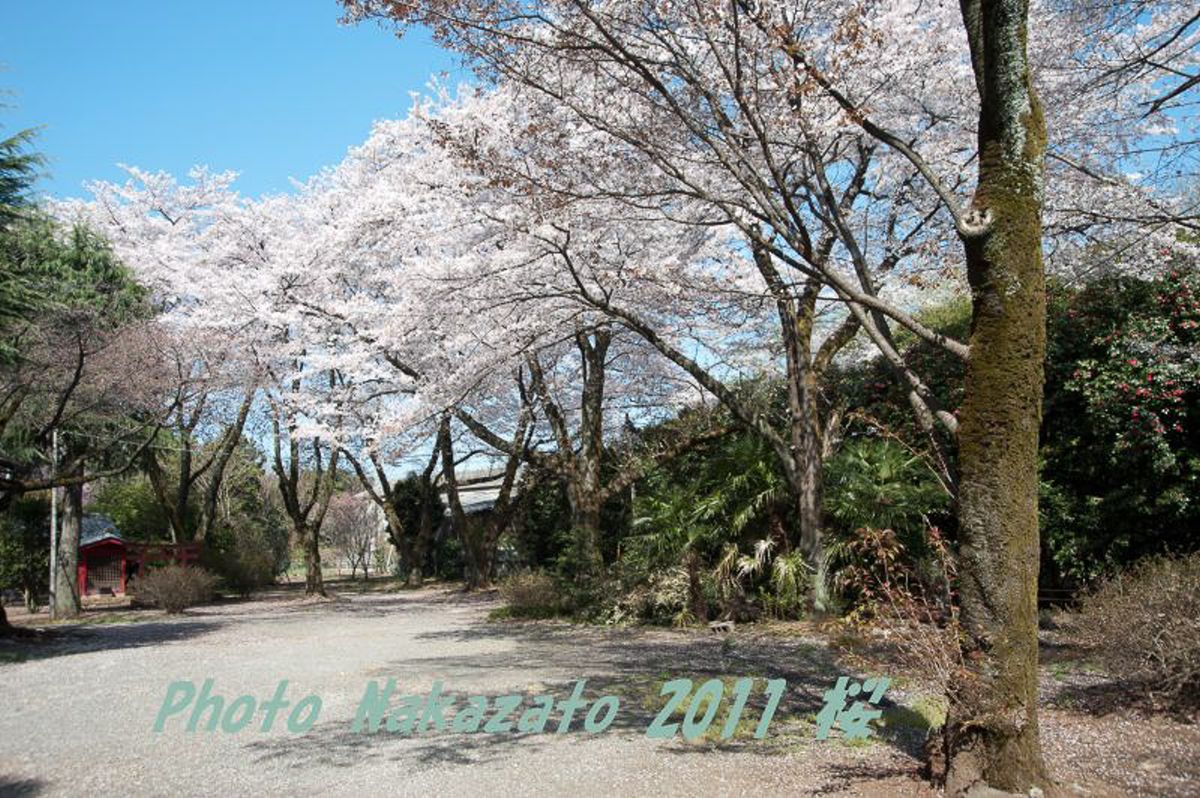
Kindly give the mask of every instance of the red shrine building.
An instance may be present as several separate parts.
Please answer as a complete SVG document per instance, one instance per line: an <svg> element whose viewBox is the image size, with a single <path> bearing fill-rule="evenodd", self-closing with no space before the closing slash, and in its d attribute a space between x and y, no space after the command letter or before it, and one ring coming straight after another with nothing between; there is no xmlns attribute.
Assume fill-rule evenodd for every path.
<svg viewBox="0 0 1200 798"><path fill-rule="evenodd" d="M124 540L113 521L104 515L87 514L82 521L78 570L78 580L81 596L105 596L126 594L129 580L146 569L173 562L184 565L197 563L199 556L199 543L137 543Z"/></svg>

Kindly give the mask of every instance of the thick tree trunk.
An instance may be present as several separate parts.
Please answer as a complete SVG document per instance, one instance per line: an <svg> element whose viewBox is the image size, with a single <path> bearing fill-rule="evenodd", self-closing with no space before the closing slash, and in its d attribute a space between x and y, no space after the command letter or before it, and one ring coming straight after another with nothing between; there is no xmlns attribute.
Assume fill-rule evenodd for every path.
<svg viewBox="0 0 1200 798"><path fill-rule="evenodd" d="M309 525L303 525L297 530L303 543L304 550L306 575L305 582L305 595L315 595L326 596L327 593L324 586L321 562L319 529Z"/></svg>
<svg viewBox="0 0 1200 798"><path fill-rule="evenodd" d="M424 494L416 534L410 546L410 565L407 582L410 586L419 587L423 582L427 557L434 533L434 511L436 494L431 483L427 480L423 485Z"/></svg>
<svg viewBox="0 0 1200 798"><path fill-rule="evenodd" d="M460 499L455 466L455 459L449 415L443 417L439 429L437 441L442 461L442 472L446 487L447 500L451 513L451 522L460 541L464 565L464 575L465 587L468 591L479 589L488 585L487 565L480 539L480 531L473 528L465 512Z"/></svg>
<svg viewBox="0 0 1200 798"><path fill-rule="evenodd" d="M57 620L77 617L81 610L80 594L84 586L78 585L78 565L83 513L83 485L69 485L63 490L64 505L56 558L56 589L50 605L51 618Z"/></svg>
<svg viewBox="0 0 1200 798"><path fill-rule="evenodd" d="M811 347L814 319L816 290L808 292L783 315L789 323L784 336L787 352L790 429L790 440L794 474L792 482L797 495L797 520L799 545L807 563L815 575L819 566L822 549L822 488L823 466L817 378L812 362Z"/></svg>
<svg viewBox="0 0 1200 798"><path fill-rule="evenodd" d="M600 547L601 533L601 505L598 497L586 495L581 496L578 488L572 489L568 488L568 496L571 509L573 539L578 549L579 562L582 573L591 576L599 575L603 570L604 565Z"/></svg>
<svg viewBox="0 0 1200 798"><path fill-rule="evenodd" d="M821 532L822 518L822 495L823 463L819 457L815 459L806 457L796 464L797 468L792 476L791 487L796 516L793 526L799 528L799 547L810 577L808 611L823 612L828 609L828 595L825 589L824 548Z"/></svg>
<svg viewBox="0 0 1200 798"><path fill-rule="evenodd" d="M486 589L492 586L494 578L495 560L495 546L489 542L486 530L468 527L464 548L468 556L467 573L467 590L477 590Z"/></svg>
<svg viewBox="0 0 1200 798"><path fill-rule="evenodd" d="M795 499L800 549L810 573L810 609L820 612L828 608L824 576L823 511L823 448L816 395L816 378L811 369L805 369L796 376L804 387L797 410L792 417L793 470L791 484Z"/></svg>
<svg viewBox="0 0 1200 798"><path fill-rule="evenodd" d="M611 330L601 327L590 336L577 334L577 344L581 353L584 381L579 429L580 447L568 477L574 529L582 565L586 574L597 576L603 571L603 559L600 546L603 497L601 471L604 453L603 428L603 414L606 376L607 354L612 338Z"/></svg>
<svg viewBox="0 0 1200 798"><path fill-rule="evenodd" d="M979 133L979 179L973 206L992 215L987 233L966 239L968 271L974 302L965 398L960 414L959 443L960 588L966 669L951 687L951 711L946 728L948 795L963 795L982 785L1024 794L1033 786L1045 787L1049 782L1040 750L1037 710L1038 655L1036 598L1039 555L1037 453L1045 350L1045 294L1041 247L1041 210L1045 133L1040 105L1033 91L1025 52L1027 5L1020 0L962 0L981 102Z"/></svg>

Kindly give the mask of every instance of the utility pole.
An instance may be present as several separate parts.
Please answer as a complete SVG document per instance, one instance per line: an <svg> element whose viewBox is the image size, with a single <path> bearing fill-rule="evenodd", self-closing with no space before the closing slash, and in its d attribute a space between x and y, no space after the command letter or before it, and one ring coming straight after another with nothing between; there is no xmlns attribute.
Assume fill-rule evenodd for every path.
<svg viewBox="0 0 1200 798"><path fill-rule="evenodd" d="M56 592L57 552L58 545L57 524L57 502L58 488L51 486L50 532L50 564L49 587L49 611L52 617L54 612ZM52 447L51 482L55 479L56 474L58 455L58 433L56 427L52 432Z"/></svg>

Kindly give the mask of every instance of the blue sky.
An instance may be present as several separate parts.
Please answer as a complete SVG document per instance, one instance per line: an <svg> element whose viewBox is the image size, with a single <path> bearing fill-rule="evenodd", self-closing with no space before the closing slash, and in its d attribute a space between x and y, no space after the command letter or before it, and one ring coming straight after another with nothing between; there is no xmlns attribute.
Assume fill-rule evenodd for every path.
<svg viewBox="0 0 1200 798"><path fill-rule="evenodd" d="M404 115L410 104L410 91L424 91L432 75L446 73L451 84L467 78L453 58L420 35L401 39L371 23L351 27L339 25L340 8L336 0L58 0L54 2L0 1L0 90L7 108L0 110L0 131L6 134L25 127L43 126L39 147L50 159L49 174L38 188L54 196L84 196L83 180L123 178L118 162L182 174L194 164L240 171L239 189L250 195L289 190L289 177L303 178L340 159L346 148L364 139L373 120Z"/></svg>

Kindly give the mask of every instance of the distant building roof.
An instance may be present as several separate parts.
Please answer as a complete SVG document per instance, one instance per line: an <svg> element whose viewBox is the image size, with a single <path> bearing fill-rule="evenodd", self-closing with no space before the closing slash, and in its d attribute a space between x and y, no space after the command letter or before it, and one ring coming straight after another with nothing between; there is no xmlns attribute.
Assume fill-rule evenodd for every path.
<svg viewBox="0 0 1200 798"><path fill-rule="evenodd" d="M82 520L82 525L80 542L81 546L91 545L109 539L123 541L122 537L114 522L109 517L99 514L86 514Z"/></svg>
<svg viewBox="0 0 1200 798"><path fill-rule="evenodd" d="M457 474L460 499L465 511L469 514L490 510L498 501L505 473L504 465L493 466L461 471ZM441 497L448 496L445 484L438 487Z"/></svg>

